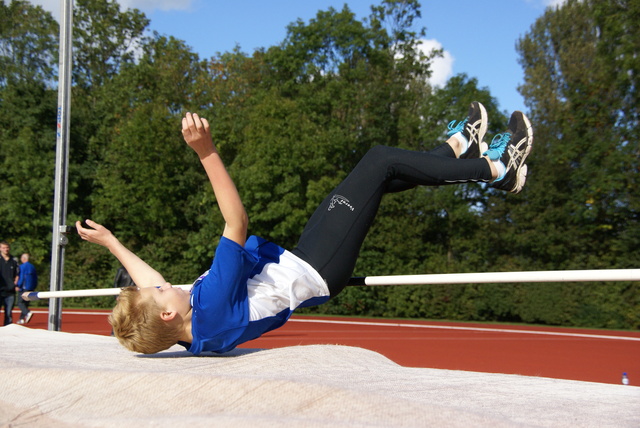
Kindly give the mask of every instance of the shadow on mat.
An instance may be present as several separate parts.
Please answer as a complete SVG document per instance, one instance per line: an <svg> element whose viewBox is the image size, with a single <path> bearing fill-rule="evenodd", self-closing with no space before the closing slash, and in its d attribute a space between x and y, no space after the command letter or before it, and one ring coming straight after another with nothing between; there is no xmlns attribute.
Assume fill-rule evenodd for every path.
<svg viewBox="0 0 640 428"><path fill-rule="evenodd" d="M263 351L263 349L254 349L236 348L236 349L222 354L211 352L204 352L197 356L187 351L176 351L162 352L154 354L137 354L136 357L141 358L184 358L193 357L197 358L210 357L222 358L237 357Z"/></svg>

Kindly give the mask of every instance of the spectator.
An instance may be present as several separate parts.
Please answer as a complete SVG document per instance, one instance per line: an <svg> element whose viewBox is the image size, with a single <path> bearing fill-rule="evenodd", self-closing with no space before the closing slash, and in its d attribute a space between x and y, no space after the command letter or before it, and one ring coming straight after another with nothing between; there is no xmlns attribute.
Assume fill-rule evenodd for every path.
<svg viewBox="0 0 640 428"><path fill-rule="evenodd" d="M0 303L4 308L5 313L4 318L4 326L8 325L12 323L12 312L15 300L15 293L17 290L17 284L19 273L19 267L17 262L10 254L10 246L8 242L4 241L0 241Z"/></svg>
<svg viewBox="0 0 640 428"><path fill-rule="evenodd" d="M37 286L37 273L34 265L30 263L30 254L24 253L21 257L21 262L18 283L17 283L19 291L18 304L21 311L20 319L17 324L27 324L30 320L33 314L29 309L30 301L26 300L22 298L22 292L25 291L27 292L35 290Z"/></svg>

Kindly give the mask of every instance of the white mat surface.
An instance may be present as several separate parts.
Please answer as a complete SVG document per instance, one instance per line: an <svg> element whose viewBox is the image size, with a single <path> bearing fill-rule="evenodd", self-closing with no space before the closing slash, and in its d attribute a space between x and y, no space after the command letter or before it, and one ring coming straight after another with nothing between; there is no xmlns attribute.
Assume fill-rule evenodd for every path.
<svg viewBox="0 0 640 428"><path fill-rule="evenodd" d="M636 387L519 376L402 367L379 354L364 349L340 346L304 346L267 350L236 350L223 356L211 355L195 357L177 347L153 356L143 356L128 352L112 337L54 332L12 325L0 328L0 427L135 427L162 426L208 427L215 426L253 427L460 427L483 426L604 427L640 427L640 388Z"/></svg>

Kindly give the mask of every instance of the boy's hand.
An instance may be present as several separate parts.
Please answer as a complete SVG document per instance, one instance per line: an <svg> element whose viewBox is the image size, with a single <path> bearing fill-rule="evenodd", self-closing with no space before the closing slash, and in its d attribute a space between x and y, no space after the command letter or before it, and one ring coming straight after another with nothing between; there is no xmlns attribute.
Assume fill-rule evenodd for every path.
<svg viewBox="0 0 640 428"><path fill-rule="evenodd" d="M215 152L216 150L211 137L209 124L207 120L203 118L201 118L196 114L187 113L182 120L182 133L186 142L198 155L202 159Z"/></svg>
<svg viewBox="0 0 640 428"><path fill-rule="evenodd" d="M101 245L108 248L108 246L115 238L112 233L108 229L101 225L91 220L88 219L84 222L91 228L84 228L79 220L76 222L76 226L78 233L82 239L87 241Z"/></svg>

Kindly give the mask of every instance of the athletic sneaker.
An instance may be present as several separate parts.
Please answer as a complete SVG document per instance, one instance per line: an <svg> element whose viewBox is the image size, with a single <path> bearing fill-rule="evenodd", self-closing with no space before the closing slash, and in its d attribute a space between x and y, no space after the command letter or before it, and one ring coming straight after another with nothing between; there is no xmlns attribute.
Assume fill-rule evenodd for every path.
<svg viewBox="0 0 640 428"><path fill-rule="evenodd" d="M30 311L29 311L24 320L25 325L26 324L29 323L29 322L31 319L33 315L34 314Z"/></svg>
<svg viewBox="0 0 640 428"><path fill-rule="evenodd" d="M470 104L468 117L461 121L456 125L455 120L449 123L447 137L454 137L467 143L467 149L458 157L462 159L475 158L481 157L481 146L483 143L485 149L486 143L482 142L487 130L488 121L486 109L481 103L475 101Z"/></svg>
<svg viewBox="0 0 640 428"><path fill-rule="evenodd" d="M533 130L529 120L522 112L517 111L512 114L510 119L507 131L494 137L487 151L483 153L496 163L499 173L498 178L491 183L492 187L514 193L519 193L522 189L526 181L527 171L527 165L524 163L532 148L533 142Z"/></svg>

